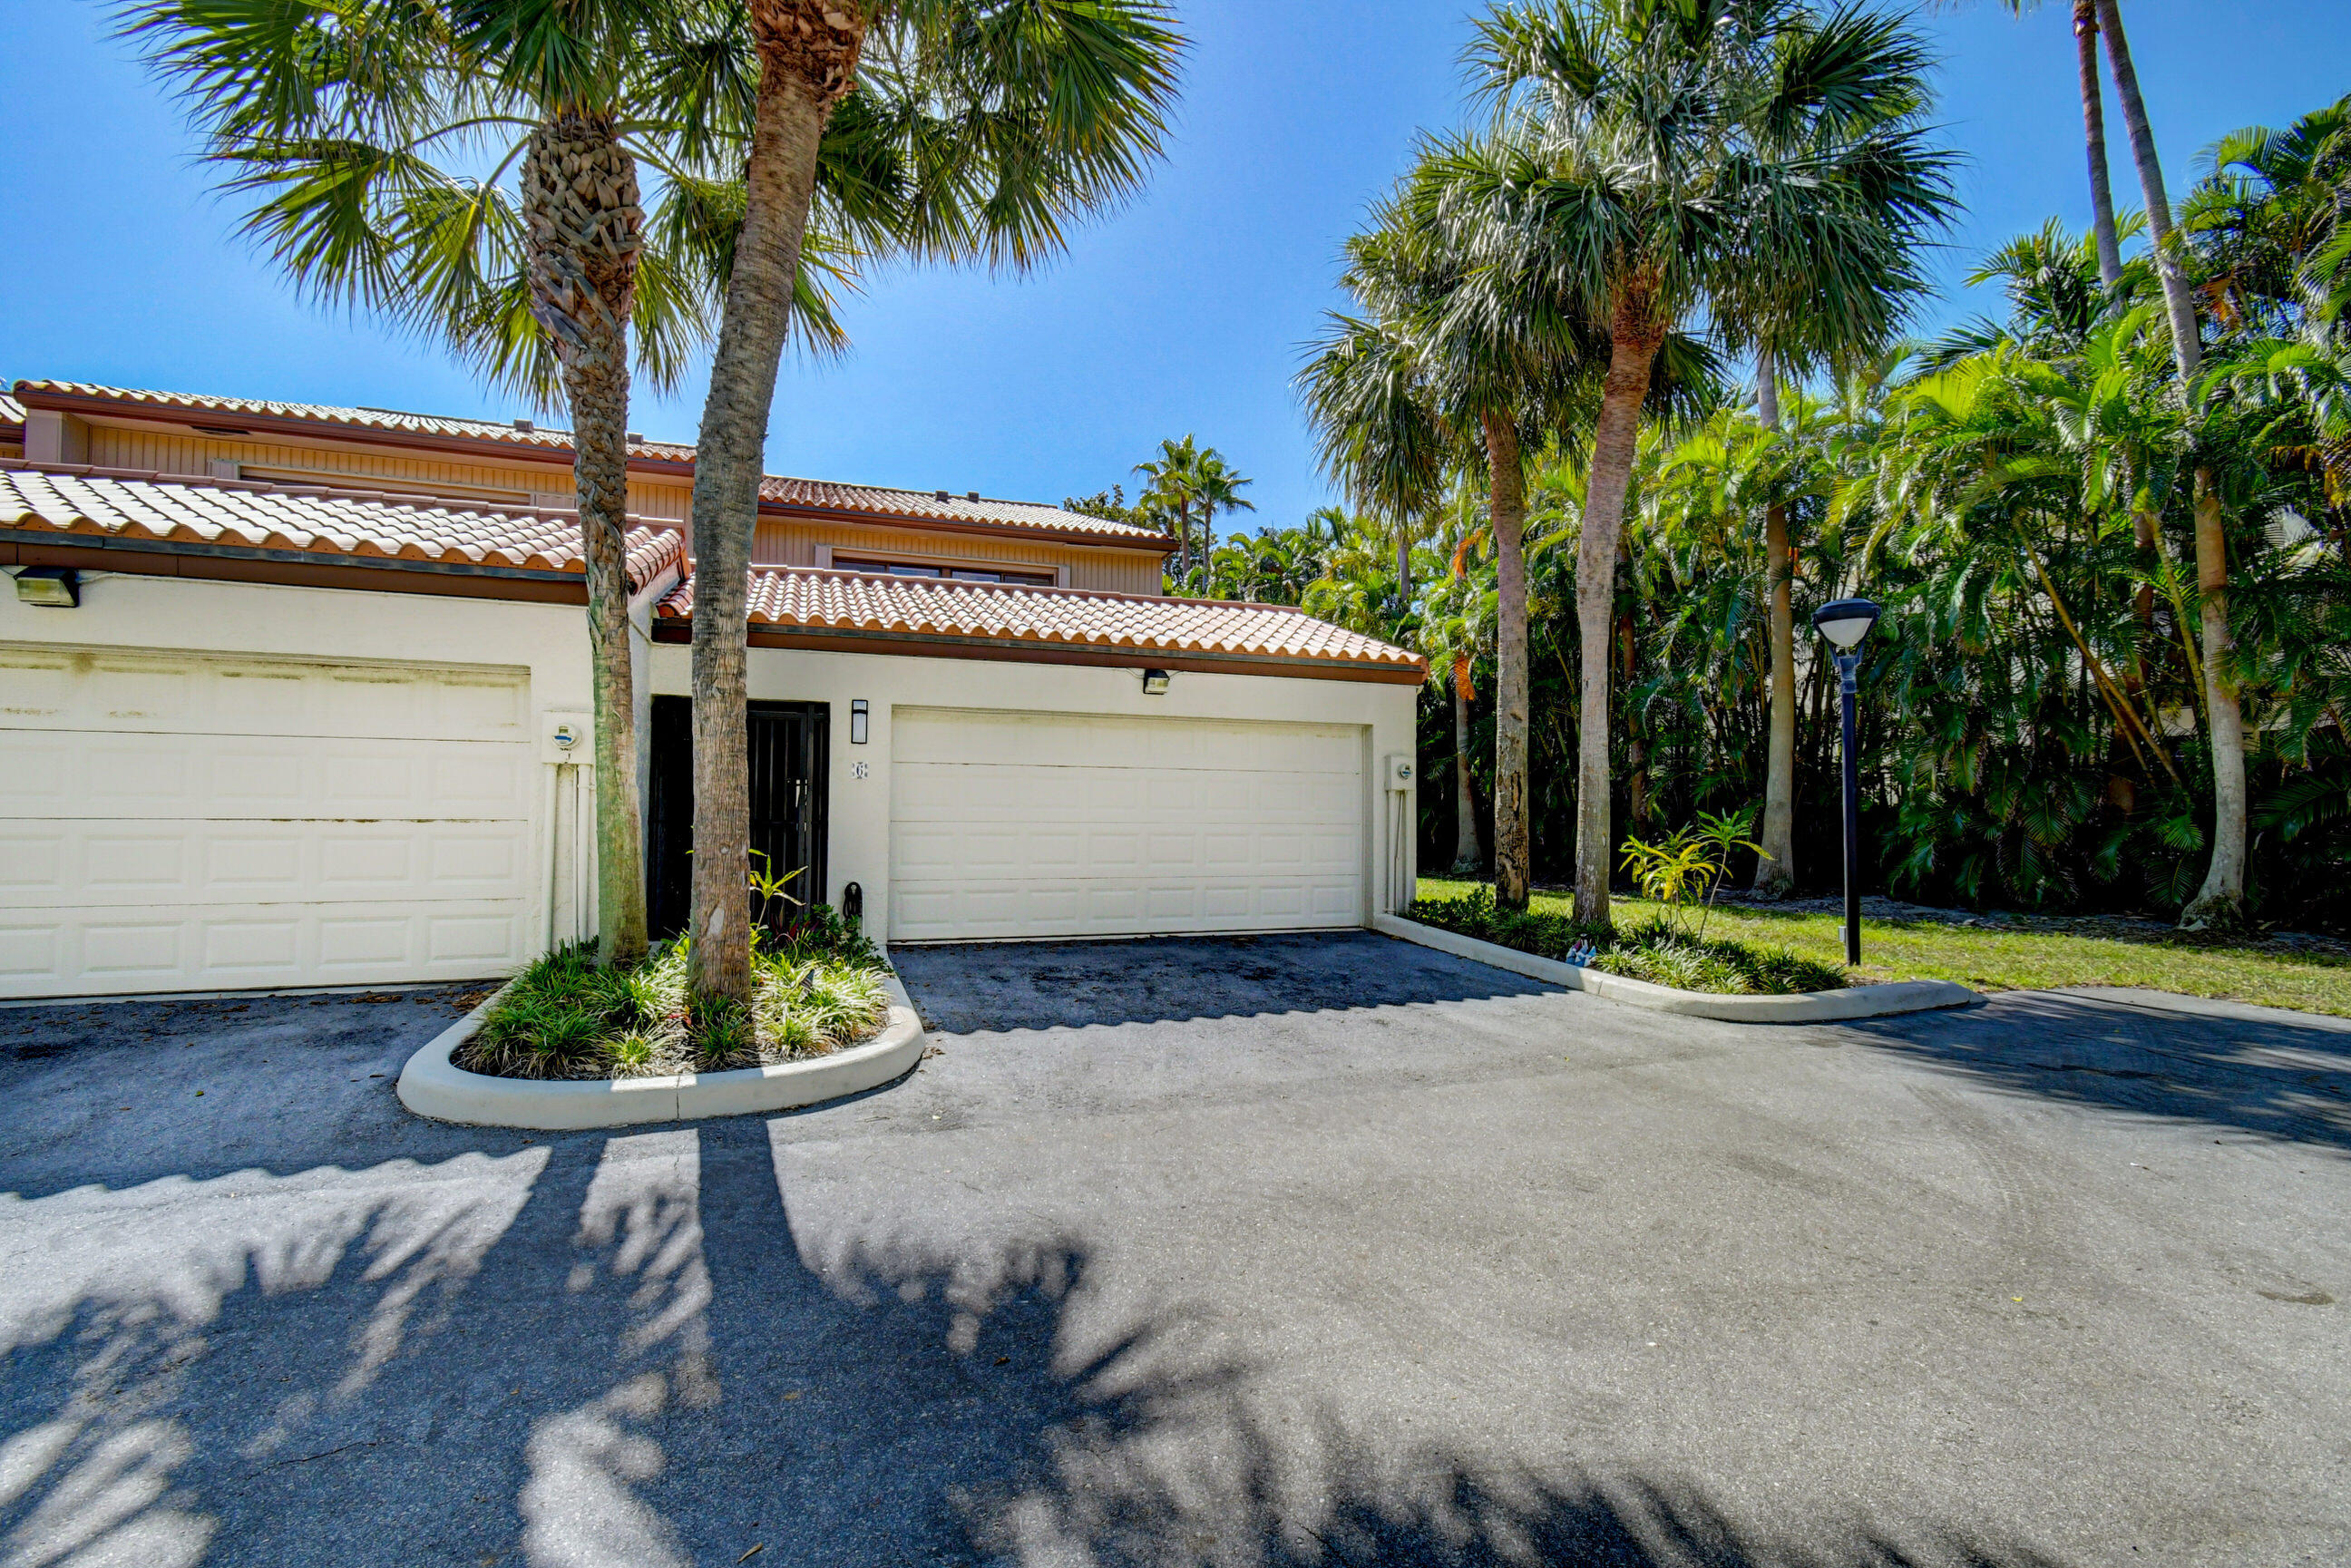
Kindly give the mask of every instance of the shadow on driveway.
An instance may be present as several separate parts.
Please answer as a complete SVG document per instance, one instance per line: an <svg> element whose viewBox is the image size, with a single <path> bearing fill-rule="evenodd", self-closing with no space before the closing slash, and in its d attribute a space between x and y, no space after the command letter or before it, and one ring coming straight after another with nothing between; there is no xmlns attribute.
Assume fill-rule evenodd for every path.
<svg viewBox="0 0 2351 1568"><path fill-rule="evenodd" d="M1369 932L1094 942L980 944L893 947L891 957L931 1027L956 1033L1240 1017L1564 993L1541 982Z"/></svg>
<svg viewBox="0 0 2351 1568"><path fill-rule="evenodd" d="M849 1234L826 1246L795 1234L766 1122L746 1119L650 1134L569 1137L506 1156L347 1174L371 1186L246 1210L228 1200L266 1196L258 1173L113 1195L111 1234L61 1246L58 1280L9 1293L0 1385L0 1536L11 1563L112 1561L151 1567L522 1563L564 1568L681 1568L689 1563L867 1565L1065 1563L1307 1566L1528 1563L1887 1568L1917 1563L2040 1568L2033 1553L1964 1537L1893 1542L1829 1513L1797 1543L1755 1538L1695 1488L1667 1479L1512 1469L1317 1422L1311 1436L1255 1413L1251 1367L1180 1311L1100 1304L1085 1249L1051 1238L963 1257L925 1256Z"/></svg>
<svg viewBox="0 0 2351 1568"><path fill-rule="evenodd" d="M2351 1150L2351 1021L2142 992L2085 989L1995 995L1988 1006L1845 1026L1878 1045L1980 1078L2017 1092Z"/></svg>

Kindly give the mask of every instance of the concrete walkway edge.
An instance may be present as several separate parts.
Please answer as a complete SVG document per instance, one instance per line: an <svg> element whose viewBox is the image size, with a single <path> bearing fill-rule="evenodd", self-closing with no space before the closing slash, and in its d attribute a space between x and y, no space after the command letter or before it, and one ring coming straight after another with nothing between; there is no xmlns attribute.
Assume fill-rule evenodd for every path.
<svg viewBox="0 0 2351 1568"><path fill-rule="evenodd" d="M1390 915L1375 915L1372 926L1382 934L1609 1000L1674 1014L1741 1023L1801 1024L1856 1019L1973 1005L1984 999L1979 993L1955 983L1931 980L1906 981L1785 995L1740 995L1691 992L1552 960Z"/></svg>

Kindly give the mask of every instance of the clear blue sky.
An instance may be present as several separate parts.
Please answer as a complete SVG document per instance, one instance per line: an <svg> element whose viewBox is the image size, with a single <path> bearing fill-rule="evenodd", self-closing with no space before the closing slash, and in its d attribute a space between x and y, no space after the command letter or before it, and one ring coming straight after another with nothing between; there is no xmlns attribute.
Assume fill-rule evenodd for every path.
<svg viewBox="0 0 2351 1568"><path fill-rule="evenodd" d="M1415 127L1453 124L1460 114L1457 57L1471 7L1458 0L1178 0L1194 47L1169 155L1143 200L1082 230L1071 254L1037 277L886 273L846 310L856 347L844 363L787 365L767 449L772 472L1049 500L1123 482L1162 436L1195 433L1256 480L1257 521L1290 523L1328 497L1289 385L1303 342L1332 303L1338 245L1406 161ZM45 376L140 386L510 417L528 411L486 394L430 349L301 305L232 234L233 212L205 193L177 112L109 37L103 11L77 0L13 0L0 75L0 377ZM1970 162L1961 184L1969 213L1938 267L1953 290L1925 326L1994 306L1957 291L1976 254L2053 214L2087 223L2072 50L2063 0L2020 22L1984 0L1927 18L1946 54L1940 120ZM2125 12L2172 190L2185 185L2199 148L2248 122L2281 123L2351 89L2351 35L2338 0L2126 0ZM678 396L643 402L632 424L661 439L693 439L702 389L692 381ZM2118 200L2137 205L2126 151L2116 143Z"/></svg>

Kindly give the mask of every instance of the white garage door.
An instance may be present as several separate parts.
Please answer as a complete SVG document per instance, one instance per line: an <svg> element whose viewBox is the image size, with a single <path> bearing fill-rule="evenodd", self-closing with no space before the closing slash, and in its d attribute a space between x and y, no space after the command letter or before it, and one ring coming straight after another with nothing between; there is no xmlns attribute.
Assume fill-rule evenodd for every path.
<svg viewBox="0 0 2351 1568"><path fill-rule="evenodd" d="M514 967L526 956L534 761L526 678L507 672L244 661L0 645L0 994L29 996L479 977Z"/></svg>
<svg viewBox="0 0 2351 1568"><path fill-rule="evenodd" d="M1363 918L1364 789L1360 729L1332 726L899 710L893 715L891 936L899 940L1015 938L1355 926Z"/></svg>

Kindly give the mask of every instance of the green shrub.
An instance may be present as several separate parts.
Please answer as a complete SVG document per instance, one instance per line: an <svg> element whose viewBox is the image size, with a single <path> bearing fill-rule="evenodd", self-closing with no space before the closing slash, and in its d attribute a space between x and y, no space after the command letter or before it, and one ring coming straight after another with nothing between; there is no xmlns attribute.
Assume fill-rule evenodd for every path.
<svg viewBox="0 0 2351 1568"><path fill-rule="evenodd" d="M816 906L781 936L761 931L753 942L754 1000L749 1008L689 1000L690 940L659 944L640 965L622 971L597 966L592 946L559 948L528 964L455 1060L462 1069L495 1075L541 1078L591 1078L720 1070L827 1053L863 1039L886 1019L885 967L877 949L855 926L827 906Z"/></svg>

